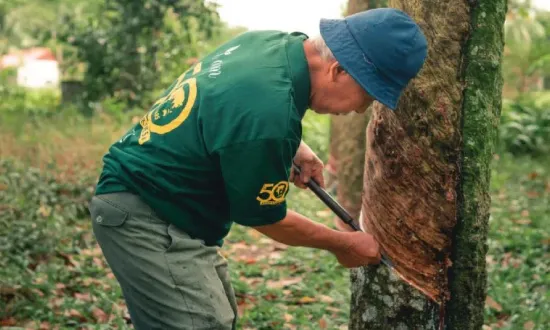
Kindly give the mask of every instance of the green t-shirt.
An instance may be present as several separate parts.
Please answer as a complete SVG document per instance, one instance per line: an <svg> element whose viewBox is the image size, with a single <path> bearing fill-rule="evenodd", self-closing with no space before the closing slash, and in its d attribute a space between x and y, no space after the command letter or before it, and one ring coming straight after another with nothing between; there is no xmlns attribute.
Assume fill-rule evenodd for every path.
<svg viewBox="0 0 550 330"><path fill-rule="evenodd" d="M210 245L221 245L233 222L248 226L271 224L283 219L286 214L286 197L289 187L289 177L292 161L301 140L302 131L301 122L309 103L310 85L309 70L302 43L308 37L301 33L286 33L278 31L255 31L242 34L221 46L183 73L161 96L142 119L112 146L104 157L104 167L96 189L96 194L128 191L139 195L155 212L159 217L179 227L193 237L200 238Z"/></svg>

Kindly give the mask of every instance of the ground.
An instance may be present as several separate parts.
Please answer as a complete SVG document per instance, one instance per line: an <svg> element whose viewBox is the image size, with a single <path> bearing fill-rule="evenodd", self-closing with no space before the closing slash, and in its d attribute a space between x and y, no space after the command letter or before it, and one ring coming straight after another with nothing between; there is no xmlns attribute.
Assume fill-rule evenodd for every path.
<svg viewBox="0 0 550 330"><path fill-rule="evenodd" d="M0 325L32 329L129 329L128 318L120 291L95 242L85 210L86 187L90 187L101 154L109 141L124 130L123 126L116 128L104 120L99 124L83 126L79 121L64 125L67 133L46 125L26 126L5 130L0 141L0 279ZM550 329L550 292L550 170L547 159L518 158L501 153L494 158L491 190L492 204L490 224L488 265L489 283L485 314L485 329ZM229 262L232 279L239 304L239 329L346 329L349 312L349 275L327 251L282 246L246 227L234 226L222 250ZM289 194L289 206L320 222L333 226L333 215L311 192L292 188ZM327 121L308 114L305 125L305 140L326 159ZM52 168L42 164L45 159L53 159L58 167ZM28 164L44 165L42 171L29 170ZM14 165L8 159L25 160L24 164ZM66 186L59 182L72 182Z"/></svg>

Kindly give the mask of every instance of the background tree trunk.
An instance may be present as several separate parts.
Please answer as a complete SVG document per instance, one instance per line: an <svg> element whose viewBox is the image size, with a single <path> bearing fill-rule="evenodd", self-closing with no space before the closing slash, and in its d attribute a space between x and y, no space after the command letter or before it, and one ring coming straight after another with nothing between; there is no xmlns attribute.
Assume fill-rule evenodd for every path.
<svg viewBox="0 0 550 330"><path fill-rule="evenodd" d="M418 22L425 32L429 45L428 59L420 75L408 87L395 113L376 103L367 129L362 212L362 226L377 237L382 247L401 273L444 301L447 329L481 329L483 322L483 312L486 284L485 257L490 198L488 194L491 162L501 106L502 79L500 71L503 47L503 27L506 10L506 0L453 1L421 0L390 0L390 6L404 10ZM384 266L357 268L352 271L352 292L350 329L438 329L441 320L438 306L404 283Z"/></svg>
<svg viewBox="0 0 550 330"><path fill-rule="evenodd" d="M336 171L335 175L337 182L336 194L339 202L350 214L354 219L358 219L361 209L361 195L363 183L363 177L365 141L365 132L368 122L370 111L368 111L364 114L351 113L345 116L331 116L330 157L329 161ZM371 8L370 9L387 5L387 0L349 0L347 6L346 15L350 15ZM340 228L349 229L346 225L342 223L336 217L335 222Z"/></svg>

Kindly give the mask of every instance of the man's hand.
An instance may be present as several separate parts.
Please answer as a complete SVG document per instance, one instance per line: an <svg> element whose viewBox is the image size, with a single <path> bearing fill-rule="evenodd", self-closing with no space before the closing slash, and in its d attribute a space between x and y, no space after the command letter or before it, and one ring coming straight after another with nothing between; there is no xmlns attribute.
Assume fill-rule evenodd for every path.
<svg viewBox="0 0 550 330"><path fill-rule="evenodd" d="M341 232L330 228L322 224L315 222L300 214L290 210L288 210L286 217L280 221L273 224L253 227L257 230L267 236L281 243L292 246L296 246L309 247L321 249L331 252L337 259L342 266L349 268L378 264L381 258L379 243L370 234L362 232Z"/></svg>
<svg viewBox="0 0 550 330"><path fill-rule="evenodd" d="M351 232L346 234L345 245L337 249L330 251L334 254L341 265L347 268L351 268L373 264L379 264L381 257L379 244L372 235L362 232Z"/></svg>
<svg viewBox="0 0 550 330"><path fill-rule="evenodd" d="M298 149L294 158L294 163L300 167L301 171L300 176L296 175L293 168L291 172L290 179L298 188L305 189L307 188L306 183L312 178L323 188L325 188L324 178L323 174L324 164L311 149L309 146L302 141Z"/></svg>

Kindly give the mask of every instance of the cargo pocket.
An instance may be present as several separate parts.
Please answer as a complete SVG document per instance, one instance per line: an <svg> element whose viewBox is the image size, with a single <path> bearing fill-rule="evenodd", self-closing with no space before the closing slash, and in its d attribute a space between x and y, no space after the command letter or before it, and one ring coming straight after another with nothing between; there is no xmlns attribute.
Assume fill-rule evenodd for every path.
<svg viewBox="0 0 550 330"><path fill-rule="evenodd" d="M90 213L94 226L98 225L102 226L111 227L118 227L123 225L128 218L129 214L130 213L115 205L115 204L95 195L90 204L89 209Z"/></svg>

